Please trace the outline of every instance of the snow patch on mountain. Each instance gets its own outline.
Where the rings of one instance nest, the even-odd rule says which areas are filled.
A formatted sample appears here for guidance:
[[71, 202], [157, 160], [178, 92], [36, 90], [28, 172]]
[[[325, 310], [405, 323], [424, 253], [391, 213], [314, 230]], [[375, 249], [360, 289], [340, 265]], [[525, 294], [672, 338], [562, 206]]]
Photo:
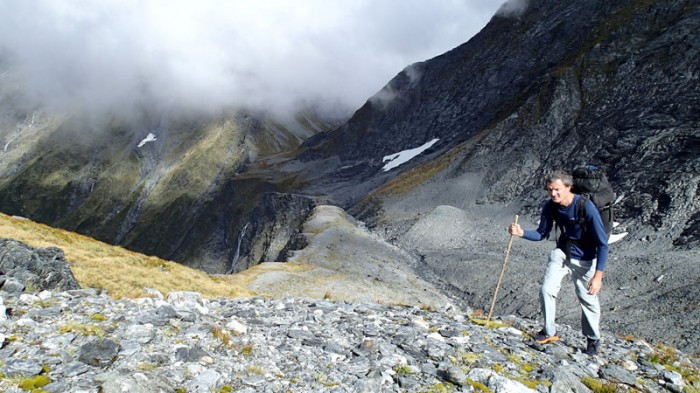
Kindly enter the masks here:
[[157, 136], [152, 133], [149, 133], [138, 145], [139, 148], [143, 146], [147, 143], [149, 142], [153, 142], [157, 140]]
[[388, 162], [383, 166], [383, 171], [388, 171], [405, 163], [409, 161], [417, 156], [435, 144], [440, 138], [435, 138], [419, 147], [402, 151], [400, 152], [385, 156], [383, 158], [382, 162]]

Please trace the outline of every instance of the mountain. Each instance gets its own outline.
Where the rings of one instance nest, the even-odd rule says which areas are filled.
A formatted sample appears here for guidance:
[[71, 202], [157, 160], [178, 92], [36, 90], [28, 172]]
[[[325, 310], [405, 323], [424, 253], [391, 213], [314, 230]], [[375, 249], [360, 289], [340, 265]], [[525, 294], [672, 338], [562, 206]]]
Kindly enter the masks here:
[[[192, 267], [223, 273], [232, 255], [238, 232], [256, 204], [259, 191], [272, 188], [265, 179], [250, 185], [246, 179], [230, 183], [249, 162], [295, 148], [310, 135], [333, 127], [340, 120], [321, 116], [310, 111], [293, 118], [280, 120], [264, 114], [237, 111], [211, 116], [145, 112], [127, 118], [114, 116], [97, 118], [81, 113], [52, 113], [40, 108], [29, 110], [13, 109], [16, 92], [8, 91], [2, 103], [4, 116], [0, 117], [3, 150], [0, 156], [0, 203], [2, 211], [84, 234], [109, 243], [169, 259], [192, 263]], [[262, 202], [274, 204], [276, 198], [270, 197]], [[235, 217], [229, 229], [231, 216]]]
[[[436, 58], [408, 66], [344, 122], [313, 114], [282, 125], [266, 115], [237, 111], [209, 117], [147, 113], [131, 119], [113, 118], [96, 122], [88, 116], [13, 109], [23, 102], [7, 71], [0, 80], [4, 150], [0, 156], [0, 211], [76, 231], [147, 254], [153, 254], [213, 273], [239, 271], [261, 262], [293, 260], [295, 256], [319, 254], [302, 227], [318, 206], [340, 206], [393, 247], [403, 250], [390, 258], [412, 268], [451, 296], [477, 308], [488, 308], [507, 239], [505, 228], [517, 213], [525, 226], [535, 226], [543, 199], [542, 176], [552, 169], [594, 164], [605, 170], [621, 200], [615, 209], [619, 232], [628, 235], [613, 246], [604, 288], [604, 329], [667, 342], [699, 351], [696, 325], [700, 318], [700, 280], [697, 273], [700, 237], [700, 55], [700, 3], [696, 1], [576, 1], [531, 0], [522, 14], [497, 13], [481, 32], [464, 44]], [[546, 254], [553, 244], [515, 242], [497, 311], [531, 317], [537, 315], [536, 292]], [[576, 325], [578, 314], [571, 293], [562, 293], [560, 319]], [[395, 167], [385, 166], [394, 153], [413, 158]], [[372, 261], [372, 253], [359, 243], [354, 258]]]
[[[634, 204], [641, 222], [658, 228], [672, 227], [671, 240], [678, 246], [697, 242], [697, 205], [694, 200], [698, 168], [698, 93], [697, 36], [698, 14], [697, 3], [684, 1], [610, 2], [559, 2], [533, 1], [525, 13], [516, 18], [496, 17], [471, 41], [437, 58], [408, 67], [362, 107], [345, 125], [331, 132], [319, 134], [307, 140], [302, 160], [311, 161], [341, 158], [326, 178], [340, 189], [336, 198], [350, 206], [366, 196], [364, 192], [352, 193], [359, 183], [395, 178], [396, 173], [384, 174], [382, 157], [398, 151], [417, 147], [434, 138], [440, 140], [419, 158], [400, 168], [403, 173], [424, 162], [443, 168], [459, 159], [462, 166], [453, 171], [487, 173], [478, 196], [481, 201], [509, 202], [526, 198], [538, 204], [541, 175], [548, 169], [594, 163], [604, 168], [619, 191], [627, 194], [622, 211], [628, 215]], [[678, 182], [688, 185], [680, 190], [672, 185]]]
[[[387, 239], [414, 254], [416, 268], [474, 307], [488, 308], [507, 240], [504, 228], [519, 214], [524, 225], [534, 227], [539, 217], [540, 205], [547, 198], [541, 178], [550, 170], [592, 164], [604, 169], [621, 200], [615, 207], [618, 234], [628, 234], [612, 247], [606, 282], [604, 325], [615, 331], [664, 338], [697, 350], [696, 324], [700, 317], [700, 279], [697, 274], [700, 233], [700, 111], [700, 68], [699, 47], [700, 7], [698, 2], [678, 1], [646, 2], [610, 1], [572, 2], [532, 1], [526, 11], [517, 17], [497, 16], [472, 40], [439, 57], [406, 68], [340, 128], [308, 139], [296, 165], [304, 166], [311, 185], [304, 190], [313, 196], [322, 192]], [[547, 252], [553, 245], [515, 242], [515, 251], [504, 284], [503, 311], [533, 317], [538, 314], [536, 296]], [[397, 169], [385, 170], [383, 158], [397, 152], [417, 148], [435, 139], [439, 141]], [[570, 293], [562, 293], [561, 319], [576, 324], [580, 314]], [[321, 176], [314, 168], [325, 168]]]

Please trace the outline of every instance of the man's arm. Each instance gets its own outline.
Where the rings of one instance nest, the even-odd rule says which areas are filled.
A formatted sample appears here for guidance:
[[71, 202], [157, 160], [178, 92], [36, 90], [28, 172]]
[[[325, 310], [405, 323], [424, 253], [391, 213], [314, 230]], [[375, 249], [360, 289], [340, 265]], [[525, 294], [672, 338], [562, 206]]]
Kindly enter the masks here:
[[551, 203], [551, 201], [547, 201], [544, 205], [542, 211], [539, 225], [537, 229], [524, 230], [519, 224], [511, 224], [506, 230], [512, 235], [518, 236], [531, 241], [539, 241], [548, 238], [553, 224], [553, 219], [552, 214], [549, 214]]
[[592, 231], [596, 244], [597, 257], [596, 258], [596, 271], [587, 285], [588, 293], [592, 295], [597, 295], [602, 288], [603, 273], [607, 263], [609, 253], [608, 238], [599, 213], [593, 202], [587, 201], [584, 206], [588, 228]]
[[608, 237], [600, 215], [594, 203], [588, 200], [584, 205], [584, 209], [589, 230], [595, 241], [597, 254], [596, 257], [597, 260], [596, 271], [604, 271], [607, 263], [609, 251], [608, 242]]

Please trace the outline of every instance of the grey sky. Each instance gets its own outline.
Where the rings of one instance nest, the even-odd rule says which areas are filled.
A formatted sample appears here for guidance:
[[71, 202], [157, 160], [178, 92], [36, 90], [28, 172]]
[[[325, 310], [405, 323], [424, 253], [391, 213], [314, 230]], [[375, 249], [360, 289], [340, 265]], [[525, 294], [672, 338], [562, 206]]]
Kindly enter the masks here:
[[483, 27], [501, 5], [501, 1], [479, 0], [283, 0], [242, 1], [230, 0], [0, 0], [0, 56], [21, 73], [25, 91], [45, 103], [65, 109], [77, 106], [89, 109], [124, 109], [155, 102], [164, 107], [214, 111], [231, 106], [243, 106], [279, 111], [293, 110], [301, 103], [318, 104], [323, 109], [338, 107], [348, 110], [356, 109], [407, 65], [436, 56], [465, 42]]

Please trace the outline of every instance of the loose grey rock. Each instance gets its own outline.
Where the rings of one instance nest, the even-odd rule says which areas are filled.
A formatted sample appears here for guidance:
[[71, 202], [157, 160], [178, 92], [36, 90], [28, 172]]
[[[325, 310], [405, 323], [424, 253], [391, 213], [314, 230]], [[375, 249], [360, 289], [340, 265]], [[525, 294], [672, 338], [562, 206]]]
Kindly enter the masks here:
[[485, 385], [493, 391], [497, 393], [534, 393], [537, 391], [527, 387], [521, 383], [504, 377], [493, 371], [488, 369], [481, 369], [477, 368], [470, 371], [467, 377]]
[[465, 386], [467, 383], [467, 376], [462, 369], [458, 367], [452, 366], [445, 369], [445, 380], [456, 385], [461, 386]]
[[555, 345], [546, 345], [544, 348], [544, 352], [560, 359], [565, 359], [569, 357], [569, 348], [565, 347], [566, 346], [559, 345], [553, 344]]
[[600, 375], [605, 379], [618, 381], [625, 384], [633, 386], [636, 384], [636, 376], [632, 373], [617, 365], [607, 365], [600, 369]]
[[121, 346], [117, 343], [108, 339], [97, 339], [87, 343], [80, 347], [80, 354], [78, 360], [79, 360], [89, 365], [99, 367], [106, 367], [113, 363], [117, 357]]
[[117, 372], [108, 372], [95, 377], [95, 381], [100, 384], [102, 393], [120, 393], [124, 392], [145, 393], [153, 392], [153, 381], [149, 381], [145, 375], [135, 373], [132, 375], [123, 375]]
[[[211, 369], [207, 369], [198, 375], [188, 386], [188, 391], [200, 393], [208, 393], [215, 389], [218, 386], [220, 386], [220, 382], [222, 379], [222, 375], [218, 372]], [[259, 385], [253, 385], [256, 386], [261, 386]]]
[[664, 372], [663, 377], [664, 379], [672, 384], [679, 386], [683, 386], [684, 382], [683, 378], [681, 374], [675, 371], [669, 370], [668, 370]]
[[591, 393], [591, 390], [586, 385], [581, 382], [581, 378], [573, 373], [570, 367], [560, 367], [553, 371], [552, 382], [550, 393]]
[[0, 367], [0, 372], [2, 372], [5, 376], [13, 378], [16, 377], [20, 378], [23, 377], [31, 377], [40, 374], [42, 371], [42, 365], [35, 360], [21, 359], [8, 359], [5, 364]]
[[192, 348], [177, 348], [175, 354], [177, 360], [185, 362], [198, 362], [202, 358], [209, 355], [199, 346], [195, 346]]
[[21, 281], [17, 279], [11, 277], [6, 279], [2, 288], [3, 291], [12, 294], [17, 294], [22, 293], [25, 289], [25, 284]]

